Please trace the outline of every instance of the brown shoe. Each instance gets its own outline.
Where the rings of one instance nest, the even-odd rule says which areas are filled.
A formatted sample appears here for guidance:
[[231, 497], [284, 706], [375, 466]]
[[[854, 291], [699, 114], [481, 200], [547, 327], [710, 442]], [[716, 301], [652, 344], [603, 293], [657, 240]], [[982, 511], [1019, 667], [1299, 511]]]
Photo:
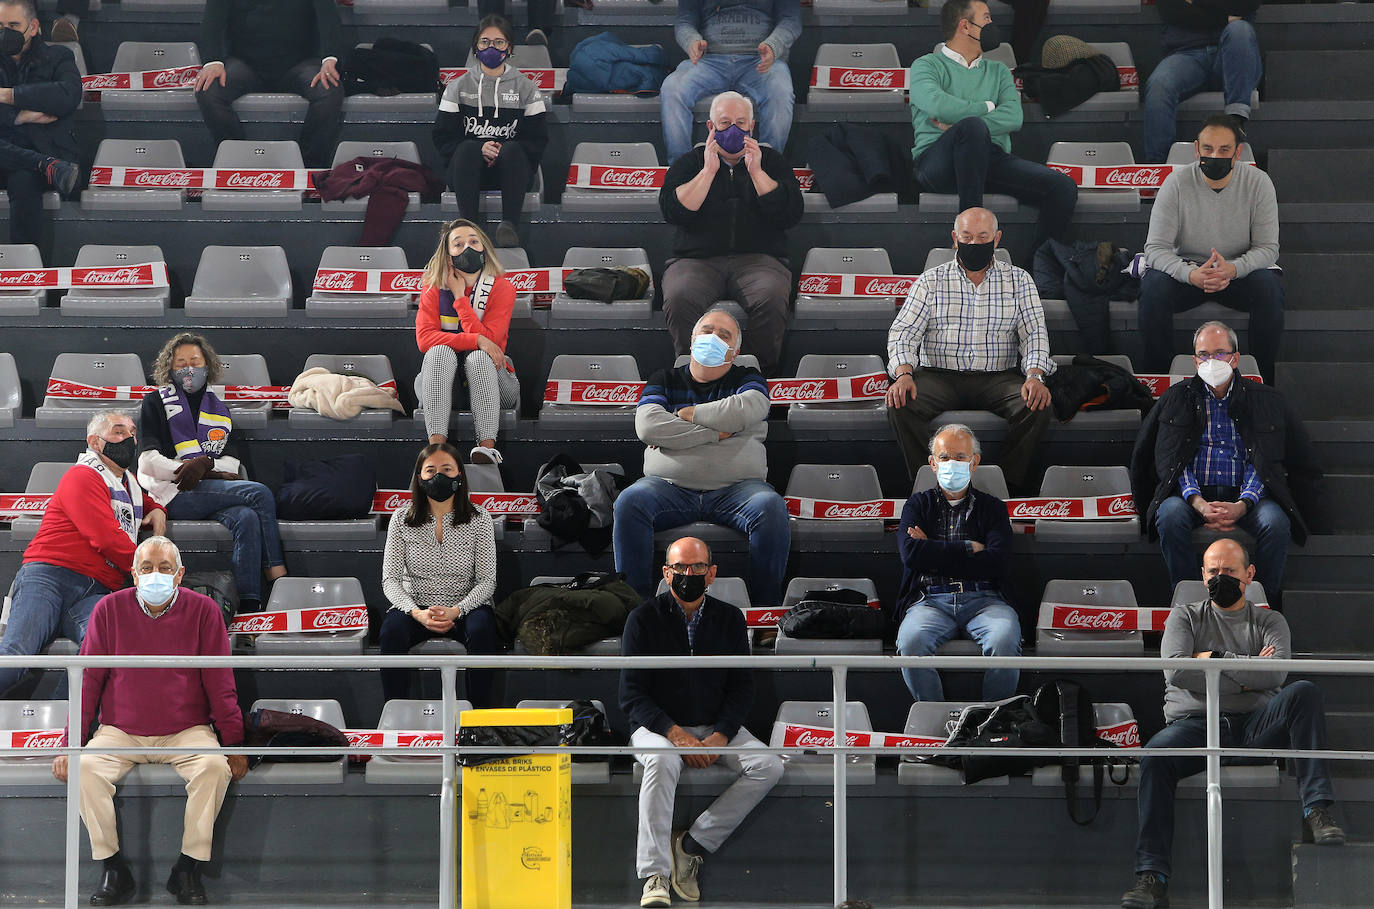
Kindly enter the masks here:
[[50, 35], [50, 41], [61, 43], [75, 43], [79, 41], [78, 27], [76, 22], [64, 16], [60, 16], [52, 24]]

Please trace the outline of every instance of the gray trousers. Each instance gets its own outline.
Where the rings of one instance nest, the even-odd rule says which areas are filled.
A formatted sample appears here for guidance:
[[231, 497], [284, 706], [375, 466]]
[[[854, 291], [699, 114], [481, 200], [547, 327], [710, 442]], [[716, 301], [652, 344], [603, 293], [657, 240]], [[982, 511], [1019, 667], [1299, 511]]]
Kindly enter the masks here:
[[742, 353], [756, 355], [764, 375], [772, 375], [781, 359], [783, 340], [787, 325], [787, 307], [794, 282], [789, 268], [784, 262], [765, 254], [745, 254], [706, 258], [677, 258], [669, 261], [662, 282], [665, 314], [677, 356], [690, 352], [692, 330], [700, 317], [720, 300], [733, 300], [744, 310], [748, 323], [743, 328]]
[[[676, 753], [636, 754], [636, 758], [644, 767], [639, 799], [639, 821], [636, 856], [637, 874], [642, 880], [657, 874], [668, 876], [671, 872], [671, 841], [675, 794], [684, 763]], [[783, 776], [783, 762], [777, 754], [740, 755], [720, 754], [717, 762], [741, 774], [694, 822], [689, 831], [693, 839], [709, 852], [715, 852]], [[673, 747], [668, 739], [639, 726], [631, 735], [632, 747]], [[761, 742], [742, 728], [728, 744], [732, 747], [762, 746]], [[715, 731], [712, 726], [686, 726], [685, 730], [701, 740]]]
[[446, 346], [435, 346], [425, 353], [416, 383], [417, 397], [423, 409], [427, 435], [448, 435], [448, 425], [452, 406], [453, 388], [461, 356], [468, 385], [477, 441], [496, 439], [499, 426], [499, 410], [519, 407], [519, 386], [517, 377], [507, 369], [498, 369], [487, 354], [480, 350], [460, 352]]
[[1049, 421], [1050, 408], [1030, 411], [1019, 393], [1026, 378], [1017, 370], [994, 372], [962, 372], [929, 368], [917, 368], [914, 373], [917, 394], [901, 408], [888, 407], [887, 414], [913, 481], [919, 468], [927, 463], [929, 454], [930, 421], [940, 414], [954, 410], [987, 410], [1007, 420], [1009, 425], [999, 464], [1014, 494], [1024, 491], [1037, 444]]

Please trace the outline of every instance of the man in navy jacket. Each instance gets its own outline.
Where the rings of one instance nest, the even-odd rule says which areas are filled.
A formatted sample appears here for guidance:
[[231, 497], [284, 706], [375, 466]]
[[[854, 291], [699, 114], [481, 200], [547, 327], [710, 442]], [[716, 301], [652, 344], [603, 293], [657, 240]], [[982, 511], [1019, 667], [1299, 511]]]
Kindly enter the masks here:
[[[1005, 600], [1000, 588], [1010, 574], [1011, 528], [1005, 501], [972, 488], [972, 475], [980, 462], [980, 445], [970, 428], [960, 424], [948, 424], [931, 439], [929, 463], [937, 475], [937, 487], [912, 495], [904, 507], [897, 539], [904, 570], [897, 601], [897, 649], [901, 656], [932, 655], [943, 644], [959, 635], [977, 641], [987, 656], [1019, 656], [1022, 648], [1018, 614]], [[945, 696], [936, 670], [903, 669], [904, 680], [917, 701], [942, 701]], [[1020, 673], [1015, 669], [996, 669], [984, 673], [983, 699], [991, 701], [1014, 695]]]
[[[761, 747], [762, 743], [742, 726], [754, 696], [751, 671], [742, 668], [626, 669], [621, 674], [619, 701], [633, 728], [631, 743], [637, 747], [677, 747], [681, 753], [643, 753], [635, 756], [644, 767], [641, 785], [636, 863], [638, 876], [645, 879], [641, 907], [669, 907], [671, 887], [683, 900], [698, 901], [697, 873], [705, 853], [714, 853], [779, 780], [784, 768], [778, 755], [712, 754], [711, 747]], [[662, 574], [670, 591], [647, 600], [630, 614], [622, 637], [622, 653], [627, 656], [749, 655], [748, 630], [741, 610], [705, 594], [717, 573], [708, 545], [699, 539], [687, 537], [670, 544]], [[718, 761], [740, 775], [685, 831], [672, 831], [674, 796], [683, 765], [704, 769]]]

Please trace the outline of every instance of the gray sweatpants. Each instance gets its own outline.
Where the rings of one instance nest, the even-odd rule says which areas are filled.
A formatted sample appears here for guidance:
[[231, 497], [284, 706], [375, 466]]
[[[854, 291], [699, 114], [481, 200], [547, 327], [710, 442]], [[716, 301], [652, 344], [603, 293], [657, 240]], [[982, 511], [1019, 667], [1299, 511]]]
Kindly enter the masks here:
[[452, 407], [453, 388], [461, 356], [469, 389], [470, 404], [474, 419], [477, 441], [496, 438], [499, 425], [499, 410], [519, 407], [519, 386], [517, 377], [507, 369], [497, 369], [489, 356], [480, 350], [460, 352], [446, 346], [435, 346], [424, 354], [421, 371], [416, 381], [416, 394], [424, 413], [427, 435], [448, 435], [448, 424]]

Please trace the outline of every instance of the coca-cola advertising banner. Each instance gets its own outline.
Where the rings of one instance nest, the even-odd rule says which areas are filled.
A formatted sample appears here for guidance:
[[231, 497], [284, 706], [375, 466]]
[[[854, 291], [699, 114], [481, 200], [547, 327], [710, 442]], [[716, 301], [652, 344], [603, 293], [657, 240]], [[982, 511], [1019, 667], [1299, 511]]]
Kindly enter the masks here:
[[[569, 168], [566, 183], [568, 187], [589, 189], [632, 190], [640, 191], [658, 189], [663, 186], [668, 168], [663, 166], [620, 166], [574, 163]], [[814, 172], [808, 168], [794, 168], [794, 174], [803, 192], [811, 191], [814, 184]]]
[[[1070, 177], [1082, 189], [1118, 189], [1157, 190], [1171, 172], [1177, 168], [1191, 165], [1146, 164], [1091, 165], [1062, 164], [1050, 162], [1046, 166]], [[1244, 162], [1252, 165], [1256, 162]]]
[[0, 493], [0, 521], [10, 521], [22, 517], [41, 517], [51, 499], [51, 494], [7, 493]]
[[193, 190], [272, 190], [298, 192], [314, 191], [313, 176], [326, 171], [234, 168], [145, 168], [122, 166], [97, 166], [90, 169], [89, 186], [100, 187]]
[[34, 268], [0, 270], [0, 290], [50, 289], [63, 290], [79, 288], [114, 289], [125, 288], [156, 288], [169, 286], [168, 271], [165, 261], [123, 266]]
[[229, 634], [260, 634], [364, 629], [369, 626], [367, 607], [361, 603], [308, 609], [239, 614], [231, 621], [228, 627]]
[[908, 71], [904, 68], [884, 68], [821, 66], [813, 66], [809, 86], [826, 89], [902, 91], [907, 89]]
[[[493, 515], [538, 515], [540, 508], [534, 493], [510, 492], [470, 492], [469, 497], [473, 504]], [[375, 492], [371, 513], [377, 515], [390, 515], [411, 501], [410, 490], [390, 489], [380, 489]]]
[[[12, 730], [5, 732], [8, 736], [8, 747], [17, 749], [53, 748], [62, 747], [66, 732], [62, 729], [51, 729], [47, 730]], [[0, 738], [0, 742], [6, 741]]]
[[872, 519], [895, 520], [899, 517], [906, 500], [890, 499], [859, 502], [829, 501], [790, 496], [784, 498], [789, 515], [803, 519], [840, 520]]
[[348, 738], [350, 747], [357, 748], [390, 748], [394, 747], [437, 748], [443, 744], [443, 733], [439, 731], [373, 730], [339, 730]]
[[1011, 498], [1005, 501], [1012, 521], [1031, 521], [1039, 519], [1097, 520], [1129, 518], [1136, 515], [1134, 500], [1129, 493], [1084, 497]]
[[905, 298], [919, 275], [802, 274], [799, 279], [798, 293], [816, 296], [863, 297], [884, 297]]
[[[542, 69], [520, 69], [519, 72], [534, 82], [539, 89], [546, 91], [562, 91], [566, 80], [568, 70], [564, 68], [546, 68]], [[454, 67], [440, 68], [440, 81], [445, 86], [459, 78], [466, 70]]]
[[[845, 730], [845, 745], [851, 747], [878, 747], [898, 749], [922, 749], [937, 748], [946, 744], [947, 738], [906, 734]], [[799, 724], [784, 724], [782, 747], [803, 749], [835, 747], [835, 737], [833, 729]], [[1116, 725], [1096, 727], [1098, 740], [1124, 748], [1137, 748], [1141, 746], [1138, 724], [1134, 719]]]
[[1096, 726], [1097, 739], [1122, 748], [1141, 748], [1141, 740], [1137, 720], [1132, 719], [1122, 723], [1106, 726]]
[[[316, 272], [311, 288], [317, 292], [369, 294], [419, 294], [422, 290], [423, 270], [402, 270], [350, 269], [321, 268]], [[506, 271], [503, 275], [518, 293], [558, 292], [562, 290], [563, 281], [573, 268], [550, 267]]]
[[[859, 376], [773, 379], [768, 381], [770, 403], [776, 406], [798, 403], [845, 402], [880, 399], [885, 395], [888, 383], [886, 374], [878, 373]], [[637, 403], [646, 383], [636, 381], [597, 381], [559, 379], [546, 381], [544, 404], [600, 405], [631, 405]]]
[[201, 70], [200, 64], [160, 70], [136, 72], [93, 74], [82, 77], [82, 87], [88, 98], [98, 99], [100, 92], [106, 90], [169, 90], [190, 88]]
[[1051, 628], [1058, 630], [1101, 631], [1163, 631], [1170, 609], [1166, 608], [1097, 607], [1071, 604], [1046, 604], [1051, 607]]

